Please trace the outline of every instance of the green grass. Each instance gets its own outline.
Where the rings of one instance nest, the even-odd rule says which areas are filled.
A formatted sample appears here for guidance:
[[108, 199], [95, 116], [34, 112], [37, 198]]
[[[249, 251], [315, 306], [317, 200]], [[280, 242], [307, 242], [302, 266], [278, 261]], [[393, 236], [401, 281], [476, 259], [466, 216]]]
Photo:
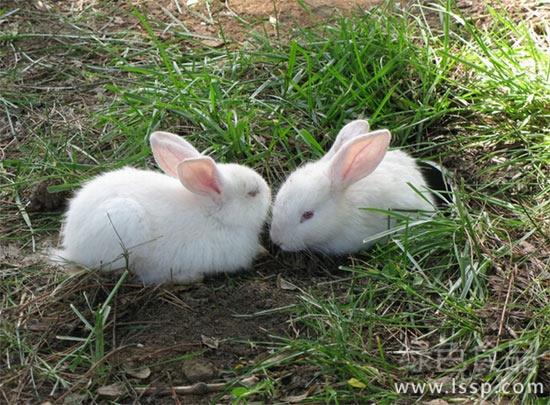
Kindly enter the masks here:
[[[298, 30], [287, 44], [258, 36], [252, 46], [236, 50], [181, 47], [193, 38], [172, 26], [170, 39], [159, 39], [159, 24], [136, 12], [145, 34], [119, 33], [100, 40], [84, 29], [77, 38], [53, 34], [43, 52], [61, 53], [81, 66], [41, 67], [52, 79], [81, 89], [98, 88], [105, 92], [91, 116], [73, 133], [60, 123], [54, 108], [44, 108], [46, 117], [36, 125], [24, 122], [25, 136], [15, 145], [8, 145], [5, 159], [0, 163], [2, 240], [28, 248], [33, 240], [56, 232], [60, 222], [59, 214], [26, 215], [23, 203], [30, 187], [50, 178], [59, 181], [50, 191], [72, 190], [97, 173], [127, 165], [153, 167], [146, 136], [157, 128], [180, 133], [221, 161], [235, 161], [256, 168], [275, 188], [296, 165], [321, 156], [345, 121], [367, 116], [373, 128], [388, 127], [394, 135], [393, 146], [403, 146], [419, 156], [440, 161], [454, 173], [456, 201], [432, 221], [414, 225], [342, 266], [348, 275], [323, 288], [313, 286], [300, 291], [300, 302], [288, 312], [296, 334], [269, 343], [274, 355], [242, 369], [239, 373], [264, 376], [256, 387], [234, 389], [235, 401], [286, 397], [280, 375], [299, 367], [314, 368], [308, 400], [334, 403], [406, 401], [420, 397], [398, 393], [394, 383], [455, 380], [464, 384], [490, 382], [493, 390], [483, 396], [491, 400], [503, 398], [535, 403], [537, 396], [527, 393], [504, 395], [498, 390], [506, 383], [543, 383], [548, 396], [547, 356], [550, 348], [548, 270], [550, 126], [550, 62], [543, 36], [526, 23], [516, 22], [504, 12], [491, 9], [491, 25], [479, 29], [465, 16], [460, 16], [450, 2], [432, 9], [415, 7], [410, 15], [382, 7], [352, 19], [340, 19], [318, 28]], [[0, 97], [8, 134], [13, 129], [12, 116], [24, 121], [25, 114], [41, 105], [55, 106], [57, 97], [40, 90], [25, 91], [8, 83], [25, 79], [25, 63], [19, 62], [0, 74], [0, 84], [7, 83]], [[104, 330], [111, 294], [96, 311], [95, 325], [86, 319], [91, 334], [69, 354], [83, 372], [106, 355]], [[21, 270], [7, 270], [2, 280], [0, 313], [18, 307], [18, 298], [42, 269], [29, 265]], [[33, 348], [15, 325], [3, 322], [0, 340], [3, 358], [33, 357]], [[37, 375], [64, 384], [60, 373], [44, 355], [36, 368]], [[23, 46], [33, 38], [18, 33], [0, 33], [1, 44]], [[441, 24], [425, 23], [434, 12], [441, 18]], [[59, 105], [59, 115], [72, 114]]]

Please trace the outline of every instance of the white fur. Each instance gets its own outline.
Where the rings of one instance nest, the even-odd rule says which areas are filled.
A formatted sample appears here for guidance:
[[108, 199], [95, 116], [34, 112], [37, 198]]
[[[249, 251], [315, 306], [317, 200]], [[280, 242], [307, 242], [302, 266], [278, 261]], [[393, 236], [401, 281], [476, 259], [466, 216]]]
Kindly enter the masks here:
[[[352, 253], [368, 246], [364, 240], [388, 229], [388, 215], [367, 211], [362, 208], [372, 208], [386, 210], [411, 210], [434, 211], [433, 199], [413, 158], [403, 151], [386, 151], [390, 138], [389, 130], [382, 130], [369, 133], [367, 121], [353, 121], [341, 130], [331, 150], [321, 160], [304, 165], [291, 174], [279, 190], [274, 205], [270, 233], [272, 240], [284, 250], [293, 251], [308, 249], [331, 254]], [[302, 214], [307, 211], [314, 211], [313, 218], [301, 222]], [[412, 184], [423, 196], [418, 195], [408, 183]]]
[[[86, 184], [70, 202], [62, 235], [62, 248], [56, 255], [67, 261], [107, 271], [124, 268], [127, 257], [129, 267], [144, 283], [181, 282], [196, 280], [209, 273], [236, 271], [250, 266], [254, 258], [260, 251], [259, 236], [267, 214], [271, 197], [269, 188], [264, 180], [250, 168], [234, 164], [215, 164], [211, 159], [201, 155], [177, 136], [164, 133], [156, 133], [151, 136], [151, 144], [159, 165], [170, 175], [127, 167], [98, 176]], [[200, 192], [192, 192], [181, 183], [198, 188], [206, 166], [215, 171], [220, 193], [207, 189], [211, 183], [205, 181]], [[197, 169], [185, 179], [178, 178], [178, 167], [183, 173], [189, 166]], [[192, 163], [179, 166], [178, 157]], [[172, 154], [173, 148], [186, 147], [188, 154], [183, 149]], [[247, 194], [252, 191], [258, 191], [254, 197]]]

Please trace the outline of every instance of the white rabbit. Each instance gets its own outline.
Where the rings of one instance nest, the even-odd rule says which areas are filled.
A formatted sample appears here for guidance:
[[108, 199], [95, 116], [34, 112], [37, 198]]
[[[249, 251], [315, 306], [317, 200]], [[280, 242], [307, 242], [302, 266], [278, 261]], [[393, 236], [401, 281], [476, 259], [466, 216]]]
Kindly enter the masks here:
[[411, 210], [434, 211], [433, 198], [427, 188], [424, 179], [413, 158], [401, 151], [387, 151], [392, 135], [385, 129], [370, 132], [368, 122], [363, 120], [356, 120], [343, 127], [329, 152], [322, 159], [307, 164], [293, 172], [281, 187], [275, 199], [270, 234], [272, 240], [285, 251], [312, 250], [336, 255], [355, 252], [368, 246], [364, 240], [388, 229], [388, 215], [363, 209], [372, 208], [384, 210]]
[[62, 235], [62, 249], [55, 254], [63, 260], [106, 271], [124, 268], [128, 260], [129, 269], [145, 283], [183, 282], [201, 279], [204, 274], [233, 271], [250, 266], [255, 256], [263, 249], [259, 244], [259, 236], [266, 218], [271, 198], [270, 189], [262, 177], [250, 168], [235, 164], [217, 164], [209, 157], [200, 154], [192, 145], [175, 135], [164, 132], [154, 132], [149, 139], [156, 162], [166, 174], [127, 167], [98, 176], [86, 184], [70, 202]]

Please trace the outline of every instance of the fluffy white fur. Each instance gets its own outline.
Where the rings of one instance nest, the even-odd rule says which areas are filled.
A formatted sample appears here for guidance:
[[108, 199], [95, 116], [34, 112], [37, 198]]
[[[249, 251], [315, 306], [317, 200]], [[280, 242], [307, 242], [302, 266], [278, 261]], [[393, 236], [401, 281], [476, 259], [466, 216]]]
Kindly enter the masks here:
[[55, 254], [63, 260], [106, 271], [124, 268], [127, 256], [129, 267], [144, 283], [183, 282], [199, 279], [205, 274], [234, 271], [250, 266], [254, 258], [260, 251], [259, 236], [267, 214], [271, 197], [269, 188], [261, 176], [249, 168], [234, 164], [217, 164], [210, 158], [200, 155], [192, 146], [176, 135], [160, 132], [151, 134], [151, 145], [158, 164], [167, 174], [127, 167], [98, 176], [86, 184], [70, 202], [62, 235], [62, 249]]
[[[270, 236], [283, 250], [294, 251], [307, 249], [332, 254], [343, 254], [357, 251], [368, 246], [364, 240], [388, 229], [388, 215], [367, 211], [362, 208], [372, 208], [386, 210], [415, 210], [430, 211], [434, 209], [433, 198], [413, 158], [401, 151], [387, 151], [391, 136], [388, 130], [369, 132], [368, 121], [358, 120], [350, 123], [341, 130], [329, 152], [321, 160], [304, 165], [291, 174], [279, 190], [274, 205]], [[304, 212], [313, 211], [311, 219], [303, 219]], [[419, 195], [409, 184], [413, 185], [423, 196]]]

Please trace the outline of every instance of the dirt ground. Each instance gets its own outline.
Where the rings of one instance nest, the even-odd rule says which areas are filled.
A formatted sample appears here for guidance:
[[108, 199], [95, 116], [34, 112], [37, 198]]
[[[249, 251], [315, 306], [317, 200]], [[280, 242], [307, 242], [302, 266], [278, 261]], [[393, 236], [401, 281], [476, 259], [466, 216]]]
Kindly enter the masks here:
[[[118, 30], [123, 29], [142, 30], [137, 18], [132, 21], [128, 19], [128, 12], [136, 8], [152, 19], [178, 25], [202, 40], [203, 44], [216, 47], [230, 44], [237, 46], [247, 42], [251, 33], [255, 31], [272, 36], [278, 36], [282, 39], [286, 38], [294, 28], [310, 25], [338, 15], [349, 15], [380, 3], [380, 0], [305, 0], [301, 4], [295, 0], [229, 0], [225, 1], [183, 0], [140, 0], [132, 2], [123, 2], [118, 9], [112, 11], [107, 22], [102, 16], [96, 21], [89, 21], [91, 27]], [[56, 3], [36, 2], [37, 7], [53, 8], [62, 12], [76, 14], [90, 8], [101, 10], [105, 5], [99, 0], [79, 0], [72, 2], [60, 2]]]
[[[253, 269], [235, 274], [210, 277], [199, 283], [184, 285], [167, 285], [145, 288], [138, 283], [126, 282], [118, 292], [112, 304], [112, 310], [105, 337], [110, 351], [103, 360], [110, 365], [110, 375], [116, 374], [130, 380], [129, 386], [149, 386], [146, 398], [148, 403], [173, 402], [165, 387], [229, 381], [236, 376], [235, 371], [261, 360], [278, 341], [274, 336], [291, 338], [301, 333], [287, 311], [306, 290], [333, 292], [333, 282], [348, 275], [337, 268], [346, 261], [314, 256], [277, 253], [275, 248], [271, 247], [271, 252], [258, 260]], [[74, 342], [56, 338], [66, 336], [86, 338], [90, 332], [71, 306], [89, 320], [93, 320], [92, 308], [99, 308], [117, 282], [117, 275], [78, 274], [60, 287], [51, 283], [50, 279], [58, 270], [50, 266], [28, 281], [29, 292], [36, 284], [44, 286], [39, 293], [22, 298], [22, 305], [17, 308], [19, 322], [38, 351], [46, 350], [61, 356], [77, 347]], [[317, 371], [305, 368], [289, 373], [287, 368], [280, 376], [288, 396], [302, 394]], [[0, 251], [4, 267], [16, 272], [21, 267], [44, 266], [44, 257], [40, 254], [31, 255], [21, 262], [21, 252], [13, 245]], [[66, 370], [63, 375], [73, 383], [71, 389], [52, 396], [61, 402], [86, 400], [79, 392], [90, 382], [85, 376]], [[229, 398], [219, 398], [214, 393], [209, 395], [188, 395], [179, 397], [180, 403], [208, 403], [216, 398], [226, 402]], [[22, 390], [30, 376], [24, 370], [16, 381], [4, 381], [5, 388], [11, 386], [14, 392]], [[52, 384], [40, 379], [36, 388], [46, 399], [52, 392]], [[32, 399], [32, 394], [23, 391], [18, 394], [19, 399]], [[137, 376], [125, 370], [137, 370]]]
[[[236, 46], [246, 43], [254, 31], [278, 37], [283, 40], [287, 39], [295, 29], [322, 22], [334, 17], [355, 15], [375, 6], [388, 6], [383, 0], [221, 0], [214, 1], [194, 0], [138, 0], [131, 2], [122, 2], [119, 8], [111, 12], [109, 21], [100, 20], [89, 22], [92, 27], [104, 29], [129, 29], [138, 30], [142, 29], [136, 18], [132, 21], [128, 19], [128, 12], [137, 9], [159, 21], [179, 25], [202, 40], [205, 45], [218, 47], [224, 44]], [[520, 16], [522, 20], [537, 20], [543, 23], [549, 10], [533, 1], [527, 0], [504, 0], [496, 4], [487, 3], [494, 7], [503, 7], [513, 14]], [[65, 13], [77, 14], [88, 8], [101, 10], [104, 5], [100, 0], [84, 0], [52, 2], [35, 0], [36, 7], [53, 8]], [[489, 14], [487, 7], [482, 1], [460, 0], [456, 3], [464, 15], [474, 17], [480, 25], [486, 21]], [[414, 7], [409, 0], [394, 0], [394, 6], [414, 12]], [[427, 17], [438, 25], [439, 16], [434, 12]]]

